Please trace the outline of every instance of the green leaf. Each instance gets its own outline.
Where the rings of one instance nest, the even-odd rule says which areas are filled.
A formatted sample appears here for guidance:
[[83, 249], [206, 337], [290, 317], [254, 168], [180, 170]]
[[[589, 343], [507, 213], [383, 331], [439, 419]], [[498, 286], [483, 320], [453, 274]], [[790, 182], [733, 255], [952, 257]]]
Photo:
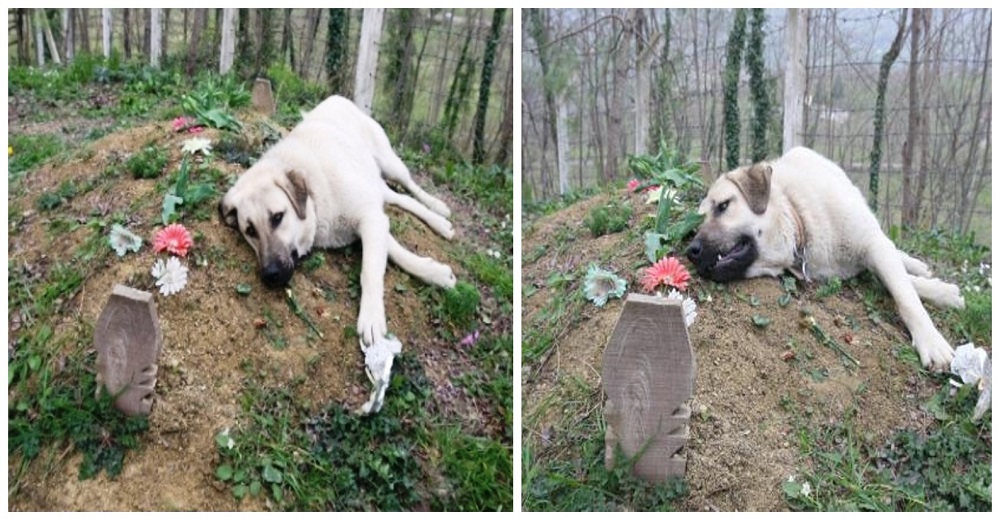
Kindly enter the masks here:
[[231, 466], [227, 464], [223, 464], [218, 467], [216, 471], [216, 476], [219, 480], [224, 482], [230, 480], [233, 475], [233, 471]]
[[250, 294], [252, 289], [251, 285], [247, 283], [238, 283], [235, 287], [236, 293], [242, 296], [246, 296]]
[[265, 465], [262, 474], [263, 479], [267, 482], [278, 484], [282, 483], [282, 473], [272, 465]]
[[261, 493], [262, 485], [259, 480], [255, 480], [249, 484], [249, 492], [251, 496], [257, 496]]
[[176, 207], [184, 202], [182, 198], [176, 196], [169, 193], [164, 196], [163, 207], [161, 216], [164, 225], [169, 224], [171, 219], [176, 213]]
[[758, 327], [761, 328], [767, 327], [772, 321], [769, 317], [761, 315], [753, 315], [751, 319], [753, 324]]
[[668, 238], [667, 236], [649, 231], [645, 232], [645, 250], [647, 258], [651, 264], [655, 263], [658, 259], [658, 253], [663, 241]]
[[221, 448], [225, 449], [229, 449], [229, 444], [231, 440], [231, 436], [225, 432], [221, 432], [216, 435], [215, 440], [216, 444]]
[[799, 482], [786, 480], [782, 484], [782, 490], [787, 498], [798, 498], [801, 494], [802, 484]]
[[786, 292], [779, 296], [778, 301], [779, 306], [784, 307], [786, 307], [791, 301], [791, 294]]
[[233, 488], [232, 492], [234, 497], [238, 499], [242, 499], [246, 495], [248, 490], [247, 486], [243, 484], [239, 484]]
[[279, 502], [281, 502], [283, 498], [283, 494], [282, 489], [278, 484], [272, 484], [272, 494], [275, 499]]
[[40, 368], [41, 362], [41, 357], [38, 355], [31, 355], [28, 359], [28, 365], [31, 371], [36, 371]]

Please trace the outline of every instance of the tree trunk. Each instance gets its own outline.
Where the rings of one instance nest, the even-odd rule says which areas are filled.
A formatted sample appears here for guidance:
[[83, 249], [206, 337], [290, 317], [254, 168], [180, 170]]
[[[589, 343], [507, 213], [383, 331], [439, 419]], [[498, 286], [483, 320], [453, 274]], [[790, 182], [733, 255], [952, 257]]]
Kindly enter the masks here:
[[767, 129], [770, 116], [769, 96], [764, 75], [764, 35], [763, 26], [765, 21], [764, 10], [759, 8], [751, 9], [750, 32], [747, 48], [746, 63], [750, 78], [750, 88], [753, 105], [753, 117], [751, 125], [751, 161], [756, 162], [763, 161], [767, 154]]
[[167, 8], [162, 8], [162, 27], [161, 34], [160, 53], [161, 57], [167, 57], [169, 52], [168, 47], [170, 28], [170, 21], [171, 9]]
[[729, 170], [737, 168], [740, 164], [740, 133], [741, 127], [738, 103], [739, 81], [744, 45], [744, 40], [746, 25], [746, 9], [736, 9], [734, 13], [733, 25], [728, 40], [726, 49], [726, 65], [724, 74], [723, 99], [723, 127], [725, 138], [725, 167]]
[[469, 56], [469, 47], [476, 25], [470, 22], [455, 70], [455, 74], [451, 83], [445, 105], [444, 116], [444, 125], [447, 139], [451, 140], [458, 123], [459, 118], [464, 109], [465, 103], [470, 86], [470, 80], [474, 67]]
[[371, 115], [379, 50], [378, 46], [381, 36], [384, 13], [384, 8], [365, 8], [361, 31], [355, 79], [354, 96], [355, 104], [367, 114]]
[[80, 10], [80, 16], [78, 17], [81, 48], [84, 53], [89, 54], [91, 51], [89, 31], [89, 9], [84, 8]]
[[190, 39], [186, 67], [186, 72], [189, 76], [193, 76], [195, 72], [199, 56], [199, 51], [202, 35], [203, 21], [206, 15], [205, 9], [195, 9]]
[[448, 61], [448, 56], [450, 49], [450, 45], [452, 34], [452, 29], [455, 16], [455, 9], [449, 9], [448, 23], [443, 50], [443, 54], [441, 62], [442, 66], [438, 67], [438, 74], [432, 102], [429, 120], [434, 121], [438, 120], [440, 113], [441, 102], [444, 95], [443, 92], [444, 79]]
[[647, 47], [646, 42], [649, 36], [649, 32], [647, 28], [645, 12], [643, 8], [635, 8], [633, 12], [635, 51], [635, 94], [634, 127], [635, 138], [633, 151], [637, 155], [644, 154], [649, 151], [648, 133], [649, 129], [650, 95], [650, 74], [649, 65], [652, 49]]
[[42, 67], [45, 65], [45, 45], [42, 25], [43, 9], [35, 9], [33, 13], [33, 23], [35, 36], [36, 58], [37, 66]]
[[75, 29], [76, 9], [68, 9], [63, 9], [64, 35], [64, 52], [67, 63], [71, 63], [75, 57]]
[[505, 92], [505, 104], [506, 109], [503, 114], [503, 119], [500, 129], [500, 134], [498, 138], [499, 147], [494, 162], [499, 165], [506, 165], [511, 157], [513, 142], [513, 125], [514, 113], [513, 100], [514, 96], [513, 77], [512, 69], [508, 75], [507, 88]]
[[274, 61], [275, 48], [274, 41], [274, 9], [257, 9], [257, 42], [258, 42], [255, 74], [260, 75], [265, 73], [270, 64]]
[[123, 31], [123, 47], [124, 57], [126, 61], [130, 60], [132, 56], [131, 18], [131, 9], [125, 8], [123, 11], [122, 25]]
[[306, 20], [306, 28], [304, 38], [301, 44], [302, 51], [302, 55], [299, 61], [299, 75], [302, 77], [308, 77], [309, 69], [311, 65], [314, 46], [322, 13], [321, 9], [314, 8], [307, 9]]
[[149, 53], [150, 63], [153, 68], [159, 68], [162, 53], [163, 13], [163, 9], [159, 8], [152, 8], [150, 11], [150, 17], [149, 42], [150, 46]]
[[[489, 38], [484, 51], [478, 102], [474, 121], [473, 162], [480, 165], [485, 159], [484, 133], [486, 114], [488, 108], [497, 47], [503, 26], [506, 9], [502, 8], [494, 8]], [[560, 167], [561, 173], [564, 168]]]
[[782, 129], [783, 134], [782, 145], [783, 154], [794, 147], [802, 145], [803, 114], [805, 95], [805, 79], [806, 75], [805, 60], [805, 55], [808, 45], [806, 19], [808, 15], [808, 9], [788, 9], [786, 18], [787, 24], [785, 43], [786, 62], [784, 91], [783, 95], [784, 111]]
[[869, 203], [873, 211], [877, 212], [878, 206], [879, 178], [879, 170], [881, 162], [883, 136], [885, 124], [885, 100], [888, 78], [891, 67], [899, 54], [906, 31], [906, 9], [902, 9], [898, 25], [898, 29], [890, 48], [882, 58], [880, 66], [877, 88], [877, 95], [874, 116], [873, 146], [870, 158], [869, 175]]
[[284, 8], [284, 14], [281, 47], [281, 52], [282, 60], [288, 63], [292, 71], [296, 70], [295, 59], [293, 25], [291, 19], [291, 8]]
[[112, 14], [110, 8], [102, 8], [102, 46], [103, 54], [106, 59], [110, 57], [111, 53], [112, 21]]
[[221, 30], [220, 59], [220, 63], [219, 68], [220, 74], [227, 74], [232, 68], [234, 57], [236, 36], [235, 25], [235, 18], [238, 11], [234, 8], [224, 8]]
[[921, 201], [915, 197], [918, 172], [914, 170], [914, 158], [918, 144], [918, 138], [921, 134], [920, 91], [918, 81], [920, 70], [920, 52], [922, 36], [924, 9], [911, 9], [910, 42], [910, 61], [908, 69], [908, 119], [906, 140], [903, 145], [902, 152], [903, 187], [903, 205], [901, 215], [901, 224], [904, 229], [913, 227], [917, 224]]
[[47, 42], [50, 55], [54, 63], [57, 65], [61, 64], [60, 56], [58, 50], [58, 46], [56, 43], [52, 33], [49, 21], [44, 9], [40, 10], [42, 23], [46, 42]]
[[330, 94], [337, 94], [346, 95], [350, 84], [349, 80], [350, 76], [348, 68], [350, 11], [346, 9], [329, 9], [326, 57], [325, 64]]
[[390, 53], [389, 60], [385, 74], [386, 91], [389, 95], [390, 102], [389, 125], [397, 139], [401, 139], [405, 134], [408, 127], [413, 98], [413, 41], [414, 27], [419, 19], [419, 9], [401, 9], [396, 11], [388, 41], [387, 49]]

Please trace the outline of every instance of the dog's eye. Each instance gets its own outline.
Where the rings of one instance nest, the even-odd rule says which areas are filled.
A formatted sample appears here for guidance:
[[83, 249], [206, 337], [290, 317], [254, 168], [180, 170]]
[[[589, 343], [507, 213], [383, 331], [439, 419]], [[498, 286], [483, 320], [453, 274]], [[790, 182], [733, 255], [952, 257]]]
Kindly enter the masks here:
[[730, 200], [726, 200], [718, 204], [717, 205], [715, 210], [717, 214], [721, 214], [726, 211], [730, 202]]
[[271, 216], [271, 223], [272, 227], [277, 227], [281, 222], [283, 218], [284, 212], [280, 212]]
[[249, 225], [246, 230], [246, 235], [249, 237], [253, 238], [257, 238], [257, 233], [253, 225]]

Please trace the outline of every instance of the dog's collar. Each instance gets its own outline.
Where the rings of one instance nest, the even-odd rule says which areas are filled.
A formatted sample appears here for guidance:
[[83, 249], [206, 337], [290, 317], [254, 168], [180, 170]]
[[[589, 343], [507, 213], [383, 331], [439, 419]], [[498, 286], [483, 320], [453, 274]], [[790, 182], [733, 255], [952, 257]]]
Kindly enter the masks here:
[[807, 266], [806, 254], [806, 248], [808, 241], [808, 236], [798, 208], [791, 198], [787, 198], [789, 205], [790, 213], [795, 225], [795, 234], [794, 257], [792, 271], [796, 276], [810, 282]]

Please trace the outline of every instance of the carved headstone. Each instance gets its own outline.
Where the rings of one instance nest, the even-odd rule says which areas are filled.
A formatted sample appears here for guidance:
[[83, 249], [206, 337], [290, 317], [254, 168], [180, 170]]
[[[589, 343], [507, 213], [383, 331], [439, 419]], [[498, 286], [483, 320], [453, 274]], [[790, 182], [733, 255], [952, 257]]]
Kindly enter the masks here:
[[252, 104], [255, 110], [267, 116], [273, 116], [276, 111], [276, 106], [273, 95], [271, 83], [269, 80], [262, 78], [257, 78], [252, 89]]
[[162, 335], [152, 294], [121, 285], [116, 285], [98, 320], [94, 334], [95, 345], [98, 355], [98, 380], [111, 394], [116, 396], [115, 406], [127, 415], [148, 415], [151, 410], [158, 367], [157, 363], [162, 345]]
[[605, 407], [606, 429], [606, 465], [613, 468], [616, 446], [620, 445], [624, 455], [631, 458], [640, 453], [633, 467], [633, 474], [649, 481], [662, 482], [668, 477], [685, 475], [686, 455], [681, 451], [689, 439], [690, 408], [688, 402], [694, 390], [695, 363], [680, 302], [665, 298], [630, 293], [604, 355], [602, 371], [602, 382], [608, 399]]

